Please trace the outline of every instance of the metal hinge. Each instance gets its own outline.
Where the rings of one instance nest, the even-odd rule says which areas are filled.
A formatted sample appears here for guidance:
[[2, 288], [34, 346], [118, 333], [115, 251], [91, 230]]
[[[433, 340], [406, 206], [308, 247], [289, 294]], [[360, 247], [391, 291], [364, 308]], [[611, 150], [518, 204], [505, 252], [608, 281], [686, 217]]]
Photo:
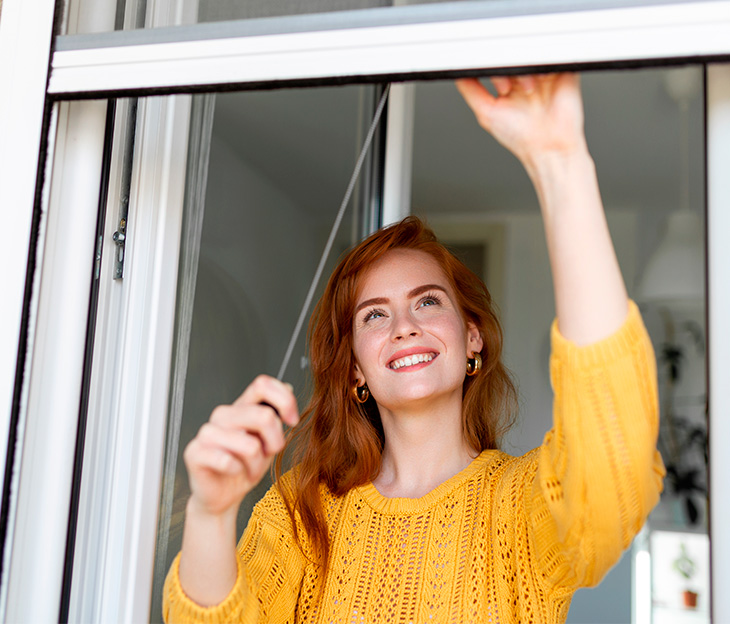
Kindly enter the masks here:
[[132, 171], [134, 158], [135, 135], [137, 108], [137, 99], [130, 99], [127, 111], [127, 129], [124, 136], [124, 154], [121, 175], [120, 200], [118, 216], [119, 220], [117, 229], [112, 236], [116, 247], [113, 280], [121, 280], [124, 275], [124, 267], [126, 252], [126, 245]]
[[117, 231], [114, 232], [113, 239], [116, 245], [114, 279], [122, 279], [123, 277], [125, 255], [126, 233], [126, 225], [127, 227], [126, 215], [120, 219]]
[[102, 256], [103, 236], [99, 236], [97, 242], [95, 254], [94, 271], [94, 280], [98, 280], [100, 276], [101, 262]]

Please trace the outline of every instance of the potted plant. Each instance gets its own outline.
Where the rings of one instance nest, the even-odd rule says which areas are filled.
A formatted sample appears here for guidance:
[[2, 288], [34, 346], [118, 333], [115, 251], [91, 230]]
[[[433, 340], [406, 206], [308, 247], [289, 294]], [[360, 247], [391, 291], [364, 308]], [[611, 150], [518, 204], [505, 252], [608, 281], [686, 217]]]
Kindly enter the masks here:
[[[658, 444], [665, 462], [669, 489], [680, 505], [687, 524], [696, 525], [703, 521], [696, 499], [707, 496], [707, 436], [706, 413], [707, 405], [705, 397], [705, 421], [698, 421], [686, 415], [677, 413], [675, 398], [675, 392], [686, 362], [685, 346], [681, 344], [671, 321], [665, 318], [667, 337], [659, 352], [659, 362], [664, 370], [664, 384], [662, 414]], [[695, 323], [687, 322], [680, 325], [684, 336], [689, 336], [698, 353], [704, 353], [704, 342], [701, 328]]]
[[680, 555], [673, 561], [673, 569], [679, 573], [684, 579], [687, 586], [683, 593], [683, 603], [686, 608], [695, 609], [697, 606], [698, 593], [689, 588], [689, 582], [696, 572], [696, 565], [694, 561], [687, 553], [685, 543], [680, 544]]

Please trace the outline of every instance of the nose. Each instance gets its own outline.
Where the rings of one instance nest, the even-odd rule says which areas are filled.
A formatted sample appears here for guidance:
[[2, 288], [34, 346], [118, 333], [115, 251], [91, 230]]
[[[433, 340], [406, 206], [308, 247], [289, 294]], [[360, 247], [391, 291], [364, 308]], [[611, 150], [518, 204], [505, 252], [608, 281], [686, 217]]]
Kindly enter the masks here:
[[395, 321], [392, 326], [392, 341], [399, 341], [409, 337], [419, 336], [421, 334], [421, 330], [416, 320], [410, 312], [404, 312], [396, 314]]

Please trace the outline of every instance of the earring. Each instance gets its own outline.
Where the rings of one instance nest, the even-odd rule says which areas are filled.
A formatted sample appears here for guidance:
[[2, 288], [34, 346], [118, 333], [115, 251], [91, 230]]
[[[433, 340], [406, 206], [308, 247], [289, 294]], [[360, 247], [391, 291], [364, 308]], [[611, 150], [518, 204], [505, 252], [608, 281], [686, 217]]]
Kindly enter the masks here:
[[477, 374], [481, 368], [482, 364], [482, 358], [480, 352], [472, 352], [472, 358], [467, 358], [466, 372], [467, 376], [473, 376]]
[[366, 383], [362, 386], [358, 386], [357, 383], [353, 388], [353, 393], [357, 402], [361, 404], [366, 403], [370, 396], [369, 388]]

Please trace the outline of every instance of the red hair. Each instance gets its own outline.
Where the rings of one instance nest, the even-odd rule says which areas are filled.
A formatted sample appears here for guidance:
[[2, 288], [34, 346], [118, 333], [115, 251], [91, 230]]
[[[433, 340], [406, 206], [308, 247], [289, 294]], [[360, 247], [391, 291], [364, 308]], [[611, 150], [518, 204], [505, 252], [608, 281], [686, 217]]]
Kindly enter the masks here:
[[[290, 450], [297, 469], [293, 473], [290, 492], [279, 486], [296, 531], [298, 515], [314, 550], [315, 557], [326, 573], [329, 550], [329, 538], [320, 496], [320, 488], [323, 484], [336, 496], [341, 496], [354, 487], [371, 482], [379, 474], [384, 436], [377, 405], [371, 397], [364, 405], [355, 401], [352, 391], [354, 385], [353, 320], [359, 285], [369, 267], [391, 250], [406, 249], [426, 252], [436, 260], [449, 280], [465, 321], [474, 323], [483, 338], [482, 369], [477, 375], [465, 377], [463, 389], [462, 427], [465, 441], [476, 452], [496, 448], [501, 437], [513, 423], [516, 412], [516, 391], [510, 376], [501, 359], [503, 335], [489, 292], [483, 282], [438, 241], [434, 233], [418, 218], [411, 216], [400, 222], [377, 231], [347, 253], [334, 271], [312, 316], [309, 329], [310, 362], [313, 379], [313, 395], [297, 427], [289, 432], [285, 453]], [[276, 463], [277, 484], [281, 484], [282, 457], [280, 453]]]

